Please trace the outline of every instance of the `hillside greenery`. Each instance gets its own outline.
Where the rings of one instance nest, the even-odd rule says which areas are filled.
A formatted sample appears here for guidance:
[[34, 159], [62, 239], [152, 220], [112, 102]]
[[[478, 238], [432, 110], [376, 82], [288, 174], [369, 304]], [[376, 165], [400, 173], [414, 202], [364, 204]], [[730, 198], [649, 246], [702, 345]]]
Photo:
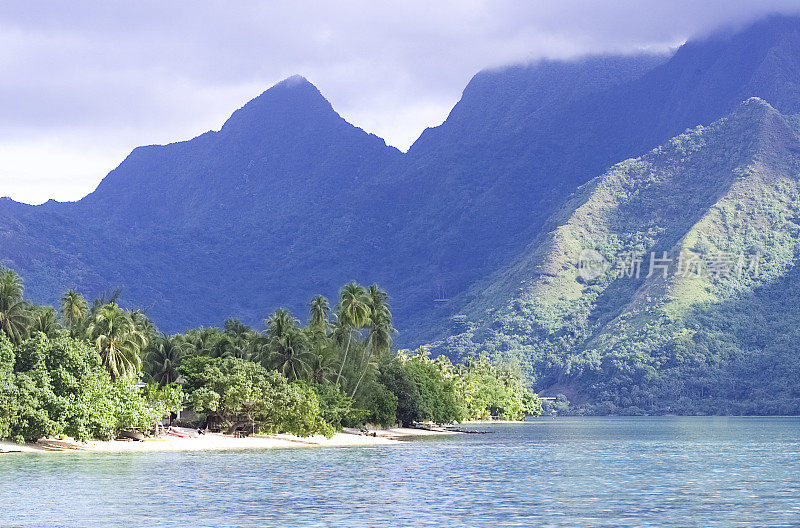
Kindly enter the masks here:
[[[571, 412], [610, 414], [672, 413], [793, 414], [800, 412], [800, 364], [795, 341], [798, 325], [797, 259], [800, 255], [800, 156], [799, 126], [795, 118], [784, 116], [765, 102], [754, 98], [743, 103], [732, 115], [707, 127], [692, 129], [641, 158], [625, 161], [583, 187], [570, 203], [552, 219], [552, 230], [539, 238], [513, 266], [496, 275], [453, 322], [454, 335], [438, 343], [436, 349], [467, 357], [479, 351], [498, 357], [521, 357], [537, 389], [568, 397]], [[582, 250], [596, 251], [610, 264], [602, 274], [586, 279], [578, 266]], [[666, 273], [649, 273], [651, 255], [665, 256], [670, 260]], [[639, 276], [622, 272], [635, 254], [644, 256]], [[680, 263], [694, 262], [698, 268], [679, 267]]]

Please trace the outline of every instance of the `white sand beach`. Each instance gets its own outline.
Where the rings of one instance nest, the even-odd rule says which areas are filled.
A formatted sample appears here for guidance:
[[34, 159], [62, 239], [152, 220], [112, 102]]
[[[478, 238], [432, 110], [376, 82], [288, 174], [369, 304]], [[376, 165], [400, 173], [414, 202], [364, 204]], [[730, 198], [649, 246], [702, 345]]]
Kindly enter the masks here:
[[459, 434], [451, 431], [429, 431], [421, 429], [403, 428], [394, 428], [372, 431], [367, 434], [343, 431], [335, 434], [330, 438], [319, 435], [304, 438], [286, 434], [266, 435], [254, 435], [244, 438], [237, 438], [233, 436], [213, 433], [201, 435], [195, 438], [181, 438], [167, 435], [163, 435], [141, 441], [125, 441], [119, 440], [78, 442], [71, 439], [44, 439], [32, 444], [18, 444], [11, 442], [0, 442], [0, 454], [9, 453], [125, 452], [193, 451], [283, 448], [369, 446], [397, 444], [403, 440], [418, 436], [429, 436]]

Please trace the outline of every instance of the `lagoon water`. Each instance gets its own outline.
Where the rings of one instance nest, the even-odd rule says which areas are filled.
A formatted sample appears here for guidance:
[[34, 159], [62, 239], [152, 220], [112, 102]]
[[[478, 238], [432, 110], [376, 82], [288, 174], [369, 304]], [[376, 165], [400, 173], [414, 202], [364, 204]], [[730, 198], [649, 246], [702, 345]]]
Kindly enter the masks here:
[[477, 427], [491, 433], [419, 439], [395, 446], [221, 452], [21, 455], [0, 456], [0, 527], [289, 527], [293, 526], [398, 527], [494, 527], [503, 526], [568, 527], [735, 527], [800, 526], [800, 418], [571, 418], [540, 418], [524, 424]]

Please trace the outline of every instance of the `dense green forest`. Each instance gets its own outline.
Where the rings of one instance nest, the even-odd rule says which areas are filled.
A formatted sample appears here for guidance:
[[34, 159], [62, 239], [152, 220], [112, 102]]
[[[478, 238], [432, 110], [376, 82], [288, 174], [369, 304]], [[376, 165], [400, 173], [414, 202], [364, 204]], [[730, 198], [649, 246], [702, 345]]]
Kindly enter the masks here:
[[89, 302], [73, 289], [64, 294], [59, 308], [36, 305], [24, 300], [22, 279], [12, 270], [0, 268], [0, 437], [22, 442], [47, 437], [70, 436], [80, 440], [113, 438], [120, 430], [134, 428], [151, 431], [164, 415], [188, 405], [202, 418], [212, 417], [227, 431], [248, 424], [259, 432], [285, 432], [303, 436], [332, 433], [345, 426], [408, 424], [418, 422], [448, 423], [490, 418], [518, 419], [541, 412], [540, 400], [525, 385], [520, 369], [512, 363], [495, 363], [480, 355], [454, 366], [445, 356], [431, 358], [427, 350], [395, 351], [393, 341], [395, 333], [387, 293], [374, 284], [367, 288], [353, 282], [343, 287], [335, 307], [322, 295], [311, 300], [306, 326], [286, 309], [277, 310], [266, 319], [263, 332], [235, 320], [227, 320], [222, 328], [197, 328], [182, 334], [164, 335], [142, 311], [122, 309], [118, 304], [119, 292]]
[[[448, 336], [433, 348], [455, 357], [476, 353], [523, 358], [524, 366], [542, 393], [567, 395], [573, 412], [607, 414], [800, 414], [800, 360], [797, 353], [800, 259], [800, 123], [795, 116], [785, 116], [761, 99], [751, 98], [723, 120], [687, 131], [644, 156], [621, 163], [583, 187], [553, 219], [547, 233], [536, 239], [520, 259], [476, 290], [463, 313], [454, 320]], [[588, 251], [606, 262], [595, 277], [581, 275], [581, 255]]]

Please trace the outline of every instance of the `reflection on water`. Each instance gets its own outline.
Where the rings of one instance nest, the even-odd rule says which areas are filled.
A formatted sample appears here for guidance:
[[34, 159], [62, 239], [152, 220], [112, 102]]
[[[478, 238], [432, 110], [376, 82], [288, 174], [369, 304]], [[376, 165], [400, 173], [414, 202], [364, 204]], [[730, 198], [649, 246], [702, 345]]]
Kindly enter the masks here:
[[0, 457], [0, 526], [41, 527], [177, 526], [240, 527], [285, 526], [409, 526], [485, 527], [506, 526], [576, 527], [590, 526], [733, 527], [800, 526], [800, 418], [668, 418], [541, 418], [525, 424], [482, 426], [492, 433], [418, 440], [397, 446], [191, 453], [8, 455]]

